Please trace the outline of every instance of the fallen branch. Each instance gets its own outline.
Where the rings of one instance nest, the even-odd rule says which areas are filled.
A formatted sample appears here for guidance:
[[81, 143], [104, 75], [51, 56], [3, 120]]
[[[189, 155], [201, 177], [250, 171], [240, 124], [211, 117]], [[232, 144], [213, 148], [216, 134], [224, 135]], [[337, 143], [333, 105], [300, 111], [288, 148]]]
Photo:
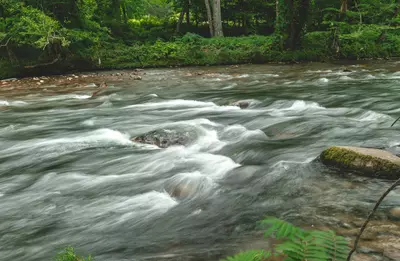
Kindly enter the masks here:
[[394, 126], [396, 122], [400, 120], [400, 117], [396, 119], [391, 126], [392, 128]]
[[55, 63], [59, 60], [61, 56], [59, 54], [58, 57], [52, 61], [47, 63], [37, 64], [36, 65], [24, 66], [24, 68], [28, 69], [44, 66], [51, 65]]
[[375, 213], [381, 203], [384, 199], [393, 189], [399, 185], [400, 185], [400, 179], [397, 180], [397, 181], [390, 186], [380, 198], [375, 205], [375, 206], [364, 223], [359, 232], [356, 238], [354, 245], [347, 258], [347, 261], [350, 261], [352, 255], [356, 250], [358, 246], [359, 241], [361, 237], [361, 236], [372, 217]]

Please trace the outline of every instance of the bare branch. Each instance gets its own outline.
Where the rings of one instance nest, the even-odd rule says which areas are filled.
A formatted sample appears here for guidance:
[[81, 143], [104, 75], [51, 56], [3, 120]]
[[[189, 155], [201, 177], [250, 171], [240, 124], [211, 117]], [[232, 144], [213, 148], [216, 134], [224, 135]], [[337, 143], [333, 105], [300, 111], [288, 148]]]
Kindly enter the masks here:
[[394, 126], [396, 122], [400, 120], [400, 117], [396, 119], [391, 126], [392, 128]]
[[7, 47], [9, 42], [11, 39], [11, 37], [10, 37], [5, 44], [1, 45], [0, 44], [0, 48], [3, 47]]
[[347, 258], [347, 261], [350, 261], [352, 255], [356, 250], [361, 236], [369, 222], [381, 203], [384, 199], [393, 189], [399, 185], [400, 185], [400, 179], [397, 180], [397, 181], [390, 186], [380, 198], [375, 205], [375, 206], [364, 223], [359, 232], [356, 238], [354, 245]]
[[50, 65], [55, 63], [60, 59], [61, 55], [57, 55], [59, 56], [51, 62], [39, 64], [28, 66], [24, 66], [24, 68], [29, 69], [38, 67], [43, 66]]

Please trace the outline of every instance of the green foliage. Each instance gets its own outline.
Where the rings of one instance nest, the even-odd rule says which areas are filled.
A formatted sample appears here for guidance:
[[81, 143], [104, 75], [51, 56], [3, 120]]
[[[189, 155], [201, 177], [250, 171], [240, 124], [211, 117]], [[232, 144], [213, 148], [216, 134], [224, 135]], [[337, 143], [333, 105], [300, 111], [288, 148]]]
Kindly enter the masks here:
[[86, 258], [81, 257], [76, 254], [74, 249], [71, 247], [67, 247], [66, 249], [56, 255], [55, 261], [95, 261], [90, 256]]
[[228, 257], [225, 259], [219, 260], [222, 261], [262, 261], [271, 256], [271, 254], [270, 252], [266, 252], [262, 250], [248, 250], [250, 251], [242, 252], [232, 257]]
[[270, 236], [274, 235], [278, 239], [282, 239], [286, 240], [275, 247], [275, 251], [277, 254], [285, 256], [285, 261], [304, 261], [309, 260], [318, 261], [337, 260], [335, 261], [346, 260], [349, 250], [349, 243], [342, 237], [337, 235], [332, 231], [305, 230], [297, 227], [289, 223], [273, 217], [262, 220], [260, 224], [269, 226], [265, 233], [265, 236]]
[[[275, 236], [276, 239], [283, 241], [283, 242], [276, 245], [273, 250], [274, 256], [279, 256], [283, 257], [285, 261], [341, 261], [345, 261], [350, 250], [348, 242], [342, 237], [337, 235], [332, 231], [304, 230], [285, 221], [273, 217], [269, 217], [259, 222], [261, 226], [269, 228], [265, 232], [265, 236], [268, 237]], [[265, 261], [272, 253], [260, 250], [250, 250], [252, 251], [243, 252], [231, 257], [229, 257], [220, 261]]]

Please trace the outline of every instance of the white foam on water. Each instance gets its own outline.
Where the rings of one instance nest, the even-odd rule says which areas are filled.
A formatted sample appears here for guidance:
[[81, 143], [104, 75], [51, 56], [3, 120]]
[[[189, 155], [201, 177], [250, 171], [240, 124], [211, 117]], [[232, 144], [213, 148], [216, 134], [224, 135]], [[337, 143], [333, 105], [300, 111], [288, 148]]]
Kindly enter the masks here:
[[56, 154], [60, 152], [65, 152], [82, 148], [93, 147], [105, 145], [114, 145], [133, 146], [133, 143], [129, 140], [129, 135], [121, 133], [121, 132], [109, 129], [100, 129], [82, 134], [76, 137], [70, 137], [54, 139], [48, 139], [30, 140], [26, 142], [16, 145], [10, 148], [5, 150], [5, 152], [10, 153], [24, 149], [30, 150], [43, 151], [49, 151], [46, 156], [51, 156], [52, 152]]
[[224, 156], [215, 154], [207, 153], [197, 153], [189, 157], [185, 162], [190, 164], [191, 162], [199, 164], [200, 168], [199, 170], [202, 174], [206, 175], [214, 180], [220, 179], [224, 177], [226, 173], [235, 168], [241, 166], [240, 164], [234, 162], [231, 158]]
[[332, 70], [309, 70], [305, 72], [311, 74], [318, 73], [332, 73]]
[[349, 81], [354, 79], [348, 76], [341, 76], [339, 79], [339, 80], [344, 81]]
[[327, 109], [315, 102], [311, 102], [302, 100], [297, 100], [293, 102], [293, 103], [290, 107], [286, 108], [282, 108], [281, 110], [295, 111], [302, 111], [310, 109]]
[[152, 102], [140, 104], [130, 105], [122, 108], [124, 109], [128, 108], [151, 109], [157, 108], [158, 109], [179, 108], [185, 107], [188, 108], [195, 108], [214, 107], [218, 107], [215, 103], [211, 102], [204, 102], [192, 100], [175, 99], [177, 100], [162, 101], [160, 102]]
[[251, 76], [248, 74], [243, 74], [241, 75], [233, 77], [236, 78], [247, 78]]
[[325, 84], [329, 83], [329, 79], [325, 78], [321, 78], [317, 80], [316, 83], [319, 84]]
[[83, 120], [82, 125], [87, 126], [94, 126], [95, 124], [95, 120], [93, 119], [89, 119], [84, 121]]
[[233, 83], [229, 85], [222, 88], [220, 89], [226, 90], [227, 89], [231, 89], [237, 86], [239, 84], [235, 83]]
[[156, 217], [162, 215], [175, 206], [178, 205], [178, 201], [174, 199], [166, 192], [152, 191], [131, 197], [121, 197], [109, 202], [96, 202], [96, 206], [86, 206], [89, 210], [92, 209], [97, 212], [89, 214], [91, 215], [107, 217], [111, 214], [116, 214], [115, 218], [106, 220], [102, 223], [96, 224], [99, 230], [109, 225], [113, 226], [123, 222], [129, 222], [129, 225], [133, 225]]
[[150, 94], [147, 96], [152, 97], [158, 97], [158, 95], [153, 93], [154, 94]]
[[389, 116], [381, 113], [379, 113], [372, 111], [366, 111], [368, 112], [364, 112], [361, 116], [357, 118], [357, 120], [362, 122], [365, 121], [382, 121], [390, 119], [393, 119]]
[[10, 105], [8, 101], [0, 100], [0, 106], [9, 106]]
[[76, 95], [72, 96], [73, 99], [77, 99], [82, 100], [88, 99], [92, 97], [91, 95]]
[[49, 97], [44, 100], [49, 101], [54, 101], [63, 100], [74, 99], [83, 100], [88, 99], [92, 97], [91, 95], [71, 94], [68, 94], [66, 95], [61, 95]]
[[235, 143], [239, 142], [243, 140], [248, 140], [252, 138], [256, 138], [265, 139], [267, 138], [267, 135], [262, 131], [258, 129], [254, 130], [249, 130], [245, 127], [241, 125], [231, 125], [226, 127], [225, 127], [222, 133], [222, 137], [228, 141], [230, 143]]
[[267, 113], [268, 111], [270, 115], [275, 116], [282, 116], [286, 114], [286, 113], [297, 112], [302, 112], [311, 110], [312, 111], [326, 110], [326, 108], [322, 106], [315, 102], [306, 101], [302, 100], [295, 100], [294, 102], [284, 101], [280, 101], [276, 102], [267, 108]]
[[369, 74], [367, 75], [366, 75], [364, 79], [367, 80], [376, 79], [376, 77], [370, 74]]
[[263, 76], [268, 77], [275, 77], [273, 78], [278, 77], [279, 77], [279, 74], [262, 74]]

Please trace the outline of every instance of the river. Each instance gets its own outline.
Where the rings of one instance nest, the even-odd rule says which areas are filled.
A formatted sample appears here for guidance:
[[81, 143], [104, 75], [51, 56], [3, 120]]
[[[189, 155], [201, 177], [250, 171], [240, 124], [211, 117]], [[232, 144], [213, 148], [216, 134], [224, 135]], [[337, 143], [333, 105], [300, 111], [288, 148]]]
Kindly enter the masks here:
[[[315, 160], [324, 149], [332, 145], [349, 145], [386, 148], [400, 155], [400, 124], [389, 127], [400, 114], [400, 62], [383, 61], [345, 64], [250, 65], [172, 69], [151, 69], [141, 72], [142, 81], [125, 77], [130, 71], [98, 73], [63, 76], [7, 82], [0, 86], [0, 260], [27, 261], [52, 260], [58, 250], [66, 246], [74, 246], [80, 254], [90, 254], [98, 261], [153, 260], [215, 260], [244, 248], [257, 234], [256, 222], [267, 215], [280, 217], [299, 225], [339, 224], [341, 215], [366, 216], [376, 200], [391, 183], [384, 180], [370, 179], [328, 169]], [[191, 143], [186, 146], [174, 146], [164, 149], [151, 145], [131, 142], [131, 138], [157, 129], [186, 130], [193, 135]], [[400, 205], [400, 191], [394, 191], [383, 203], [378, 215], [384, 219], [389, 208]], [[105, 93], [90, 99], [95, 84], [105, 79], [109, 86]], [[174, 198], [167, 192], [178, 186], [184, 186], [188, 190], [184, 197]], [[228, 104], [240, 100], [247, 100], [250, 107], [243, 109]]]

